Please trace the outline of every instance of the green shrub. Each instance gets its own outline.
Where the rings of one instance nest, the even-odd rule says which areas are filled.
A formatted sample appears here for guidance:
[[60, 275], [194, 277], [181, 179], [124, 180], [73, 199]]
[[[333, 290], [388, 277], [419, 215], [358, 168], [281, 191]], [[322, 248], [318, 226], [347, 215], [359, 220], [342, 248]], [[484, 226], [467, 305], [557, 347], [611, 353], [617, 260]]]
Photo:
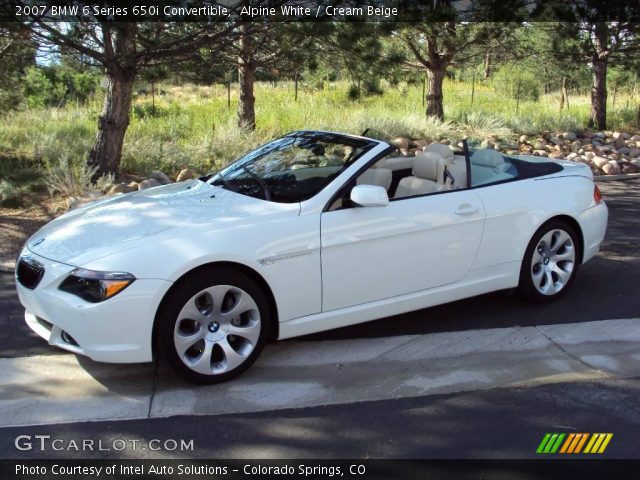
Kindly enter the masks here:
[[513, 99], [535, 101], [539, 101], [542, 86], [539, 79], [534, 72], [524, 69], [520, 66], [512, 65], [505, 65], [498, 69], [492, 82], [497, 93], [501, 94]]

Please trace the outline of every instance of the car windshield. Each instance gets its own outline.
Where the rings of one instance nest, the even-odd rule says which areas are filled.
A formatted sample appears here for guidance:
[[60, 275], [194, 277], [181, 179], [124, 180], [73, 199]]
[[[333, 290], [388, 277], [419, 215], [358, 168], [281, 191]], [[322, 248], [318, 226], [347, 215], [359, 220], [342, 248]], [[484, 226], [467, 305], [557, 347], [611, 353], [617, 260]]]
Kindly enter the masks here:
[[376, 141], [323, 132], [296, 132], [270, 142], [245, 155], [213, 176], [208, 183], [249, 196], [279, 203], [292, 203], [306, 200], [316, 195], [344, 170], [369, 150], [376, 145]]

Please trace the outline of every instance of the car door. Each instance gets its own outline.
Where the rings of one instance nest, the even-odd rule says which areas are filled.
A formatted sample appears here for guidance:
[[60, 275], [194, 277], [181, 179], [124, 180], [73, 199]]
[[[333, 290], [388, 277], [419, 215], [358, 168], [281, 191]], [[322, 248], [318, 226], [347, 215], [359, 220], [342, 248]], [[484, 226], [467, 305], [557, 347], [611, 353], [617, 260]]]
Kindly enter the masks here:
[[453, 190], [436, 194], [394, 199], [385, 207], [356, 207], [324, 212], [321, 216], [322, 310], [328, 311], [429, 289], [459, 281], [467, 274], [473, 265], [483, 232], [484, 210], [479, 198], [472, 190]]

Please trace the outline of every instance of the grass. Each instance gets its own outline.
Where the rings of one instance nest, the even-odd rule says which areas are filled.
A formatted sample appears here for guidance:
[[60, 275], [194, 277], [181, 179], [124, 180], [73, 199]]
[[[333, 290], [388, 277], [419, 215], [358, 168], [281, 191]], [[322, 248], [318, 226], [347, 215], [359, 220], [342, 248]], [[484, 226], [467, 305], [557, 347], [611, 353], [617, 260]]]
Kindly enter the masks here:
[[[286, 132], [299, 129], [326, 129], [360, 134], [369, 127], [394, 136], [403, 135], [416, 138], [455, 140], [464, 136], [479, 140], [492, 136], [511, 140], [519, 133], [533, 134], [545, 131], [582, 130], [586, 125], [589, 113], [589, 99], [587, 95], [569, 97], [570, 107], [559, 113], [559, 93], [545, 95], [538, 101], [517, 101], [497, 95], [489, 85], [477, 84], [471, 104], [471, 85], [447, 80], [445, 84], [445, 123], [425, 118], [421, 86], [400, 85], [393, 87], [386, 85], [384, 94], [351, 101], [347, 99], [348, 83], [329, 84], [324, 90], [312, 90], [302, 85], [298, 101], [294, 101], [293, 85], [260, 83], [256, 87], [257, 130], [251, 134], [236, 127], [237, 87], [232, 90], [231, 107], [227, 108], [227, 91], [223, 85], [203, 86], [163, 86], [155, 100], [155, 112], [150, 94], [142, 92], [135, 97], [130, 125], [126, 136], [121, 167], [123, 171], [144, 175], [153, 170], [161, 170], [171, 175], [188, 166], [202, 172], [219, 168], [260, 143]], [[0, 118], [0, 201], [24, 195], [23, 185], [13, 177], [23, 171], [43, 170], [59, 174], [61, 165], [82, 165], [92, 145], [101, 104], [100, 97], [83, 106], [69, 105], [63, 108], [24, 110]], [[610, 128], [630, 128], [635, 121], [637, 99], [618, 95], [616, 109], [609, 108]], [[67, 189], [74, 190], [76, 186], [72, 178]], [[65, 180], [57, 178], [59, 184], [64, 188]]]

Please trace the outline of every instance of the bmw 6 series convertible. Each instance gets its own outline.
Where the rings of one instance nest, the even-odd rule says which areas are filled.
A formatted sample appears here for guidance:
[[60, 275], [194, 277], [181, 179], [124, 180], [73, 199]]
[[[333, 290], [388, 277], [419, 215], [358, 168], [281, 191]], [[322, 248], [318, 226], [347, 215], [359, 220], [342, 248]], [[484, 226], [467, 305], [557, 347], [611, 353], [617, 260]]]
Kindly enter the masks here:
[[16, 265], [16, 284], [29, 327], [51, 344], [101, 362], [149, 362], [159, 355], [181, 375], [195, 382], [216, 383], [239, 375], [255, 361], [268, 340], [289, 338], [399, 314], [498, 290], [515, 288], [525, 299], [545, 303], [559, 298], [571, 285], [581, 265], [595, 256], [605, 235], [608, 213], [588, 165], [536, 157], [506, 156], [492, 149], [454, 151], [447, 145], [434, 143], [412, 157], [402, 156], [392, 144], [371, 138], [319, 131], [297, 131], [267, 143], [214, 174], [188, 181], [107, 198], [66, 214], [49, 223], [29, 239]]

